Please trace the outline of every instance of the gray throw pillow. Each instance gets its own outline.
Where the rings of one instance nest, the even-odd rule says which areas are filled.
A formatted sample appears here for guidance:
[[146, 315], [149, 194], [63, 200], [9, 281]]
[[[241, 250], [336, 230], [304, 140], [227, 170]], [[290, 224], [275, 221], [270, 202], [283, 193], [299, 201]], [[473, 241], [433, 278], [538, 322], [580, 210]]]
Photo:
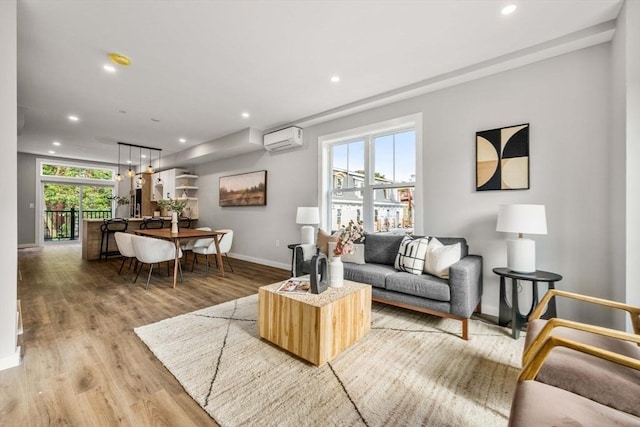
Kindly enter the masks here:
[[389, 265], [393, 266], [401, 243], [405, 235], [375, 234], [366, 233], [364, 242], [365, 246], [365, 262]]

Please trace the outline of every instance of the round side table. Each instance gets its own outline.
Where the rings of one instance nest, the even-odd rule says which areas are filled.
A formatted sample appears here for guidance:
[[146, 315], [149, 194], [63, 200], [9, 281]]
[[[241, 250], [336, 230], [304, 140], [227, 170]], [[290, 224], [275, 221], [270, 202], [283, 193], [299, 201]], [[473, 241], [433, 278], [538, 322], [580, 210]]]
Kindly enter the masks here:
[[[520, 273], [514, 272], [507, 268], [493, 268], [494, 273], [500, 276], [500, 295], [499, 318], [498, 322], [500, 326], [506, 326], [511, 322], [512, 334], [512, 338], [518, 339], [521, 327], [526, 325], [529, 316], [539, 302], [538, 295], [538, 282], [548, 283], [548, 289], [555, 289], [555, 282], [562, 280], [562, 276], [558, 274], [550, 272], [538, 270], [532, 273]], [[517, 284], [517, 280], [528, 281], [532, 283], [532, 304], [526, 316], [521, 314], [518, 305]], [[552, 298], [545, 313], [542, 317], [547, 319], [553, 317], [557, 317], [555, 299]], [[512, 291], [511, 306], [506, 299], [506, 278], [512, 278]]]

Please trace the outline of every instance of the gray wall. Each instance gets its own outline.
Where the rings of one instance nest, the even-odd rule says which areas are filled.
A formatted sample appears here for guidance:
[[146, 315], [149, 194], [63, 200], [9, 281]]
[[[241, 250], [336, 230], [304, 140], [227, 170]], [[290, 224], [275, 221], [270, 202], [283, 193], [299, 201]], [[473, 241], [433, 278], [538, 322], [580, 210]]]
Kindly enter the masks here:
[[[35, 214], [36, 192], [36, 156], [30, 154], [18, 153], [18, 169], [20, 178], [18, 181], [18, 197], [17, 201], [19, 214], [18, 223], [18, 242], [19, 246], [26, 246], [35, 244], [36, 240], [35, 233]], [[34, 208], [29, 207], [32, 202]]]
[[[610, 170], [618, 165], [609, 165], [611, 68], [610, 63], [611, 45], [607, 43], [411, 99], [306, 128], [304, 148], [281, 153], [255, 153], [232, 159], [209, 163], [198, 167], [201, 224], [235, 229], [233, 252], [244, 258], [275, 265], [288, 266], [290, 254], [285, 244], [299, 241], [299, 229], [295, 222], [296, 206], [317, 205], [318, 183], [317, 137], [413, 113], [423, 113], [423, 221], [425, 234], [467, 237], [472, 253], [483, 254], [485, 263], [485, 288], [482, 307], [485, 312], [497, 314], [498, 280], [491, 268], [506, 265], [505, 234], [495, 232], [497, 205], [504, 203], [541, 203], [547, 206], [548, 235], [536, 236], [538, 268], [561, 273], [564, 277], [559, 287], [602, 297], [612, 297], [617, 286], [611, 283], [610, 233], [621, 226], [610, 220], [608, 193], [611, 185]], [[526, 191], [475, 192], [475, 131], [525, 123], [531, 123], [531, 189]], [[217, 194], [218, 178], [224, 174], [268, 169], [268, 203], [266, 207], [243, 208], [219, 208]], [[560, 303], [559, 311], [576, 319], [611, 325], [612, 319], [607, 313]]]

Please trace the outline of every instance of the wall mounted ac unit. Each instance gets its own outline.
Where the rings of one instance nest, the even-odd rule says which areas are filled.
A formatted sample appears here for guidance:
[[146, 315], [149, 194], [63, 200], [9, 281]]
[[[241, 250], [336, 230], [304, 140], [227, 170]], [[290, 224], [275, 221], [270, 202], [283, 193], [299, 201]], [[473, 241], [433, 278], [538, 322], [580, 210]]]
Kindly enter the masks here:
[[264, 136], [264, 146], [267, 151], [278, 151], [300, 146], [302, 145], [302, 141], [303, 133], [301, 128], [297, 127], [289, 127], [284, 129], [266, 134]]

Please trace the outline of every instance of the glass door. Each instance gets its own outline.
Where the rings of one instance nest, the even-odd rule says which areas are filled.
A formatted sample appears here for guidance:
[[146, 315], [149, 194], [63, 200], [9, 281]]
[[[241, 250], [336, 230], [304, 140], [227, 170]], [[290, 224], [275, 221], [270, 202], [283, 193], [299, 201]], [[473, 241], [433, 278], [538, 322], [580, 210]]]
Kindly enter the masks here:
[[81, 238], [82, 228], [82, 219], [93, 219], [112, 218], [112, 205], [113, 187], [77, 185], [47, 182], [43, 184], [44, 199], [43, 226], [44, 242], [57, 242], [76, 241]]

